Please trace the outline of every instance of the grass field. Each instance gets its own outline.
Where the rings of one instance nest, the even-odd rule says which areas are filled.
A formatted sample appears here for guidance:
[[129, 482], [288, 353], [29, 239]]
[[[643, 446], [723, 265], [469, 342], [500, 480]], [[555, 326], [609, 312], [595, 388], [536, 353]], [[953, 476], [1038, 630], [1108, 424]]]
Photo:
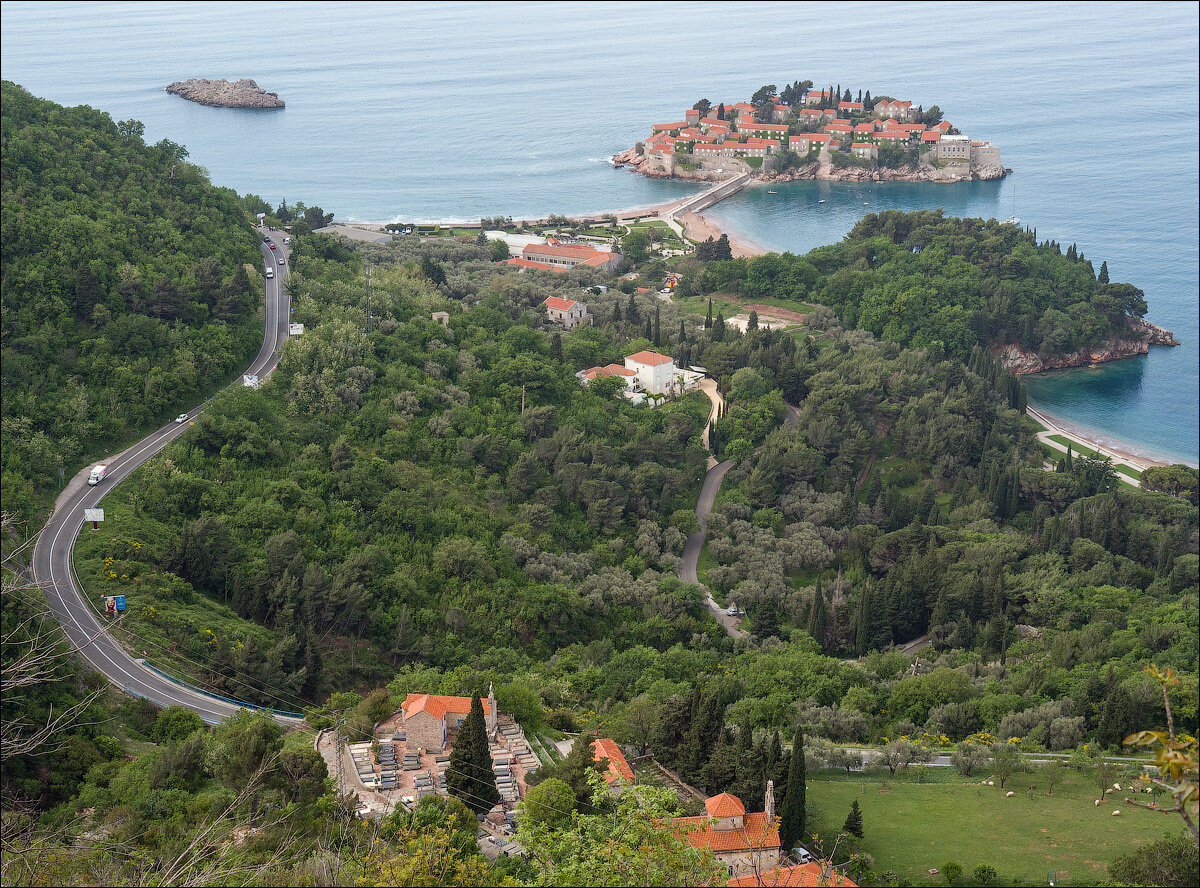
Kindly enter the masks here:
[[1047, 796], [1044, 786], [1030, 794], [1028, 785], [1039, 782], [1035, 774], [1018, 774], [1007, 784], [1016, 794], [1008, 799], [1000, 788], [971, 784], [947, 768], [929, 768], [928, 773], [936, 782], [887, 781], [881, 794], [879, 781], [817, 772], [809, 782], [807, 800], [813, 815], [809, 830], [830, 838], [839, 831], [854, 799], [859, 801], [864, 821], [863, 849], [874, 857], [876, 873], [893, 872], [915, 885], [945, 885], [944, 876], [927, 873], [951, 859], [961, 864], [966, 876], [983, 863], [996, 868], [999, 885], [1046, 884], [1048, 872], [1056, 873], [1056, 884], [1096, 883], [1106, 878], [1108, 863], [1145, 843], [1181, 829], [1179, 819], [1122, 804], [1124, 793], [1115, 792], [1098, 807], [1093, 804], [1097, 793], [1091, 779], [1073, 772]]
[[[1065, 447], [1070, 445], [1074, 453], [1090, 457], [1103, 455], [1094, 450], [1060, 435], [1050, 435], [1049, 439]], [[1129, 477], [1140, 479], [1142, 472], [1127, 465], [1114, 461], [1114, 469], [1119, 472]]]

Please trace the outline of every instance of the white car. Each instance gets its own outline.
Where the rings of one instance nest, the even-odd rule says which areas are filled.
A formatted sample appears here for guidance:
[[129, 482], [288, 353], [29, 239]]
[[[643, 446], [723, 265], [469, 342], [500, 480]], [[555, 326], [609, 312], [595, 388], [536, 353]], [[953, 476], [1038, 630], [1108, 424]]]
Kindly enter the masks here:
[[188, 413], [183, 413], [176, 417], [174, 421], [177, 424], [182, 424], [188, 421]]

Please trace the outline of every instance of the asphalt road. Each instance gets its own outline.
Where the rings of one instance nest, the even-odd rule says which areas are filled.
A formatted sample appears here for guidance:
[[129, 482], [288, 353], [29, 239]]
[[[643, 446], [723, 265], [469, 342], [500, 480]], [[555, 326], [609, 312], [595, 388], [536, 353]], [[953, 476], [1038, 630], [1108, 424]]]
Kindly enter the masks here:
[[[680, 579], [685, 582], [700, 585], [697, 574], [698, 560], [706, 535], [706, 521], [714, 505], [716, 495], [726, 473], [733, 467], [733, 461], [726, 460], [711, 468], [706, 474], [695, 512], [699, 523], [699, 529], [688, 536], [678, 570]], [[708, 588], [701, 585], [706, 597], [707, 606], [729, 635], [735, 638], [744, 637], [747, 633], [738, 627], [738, 619], [727, 614], [724, 608], [717, 604]]]
[[[101, 461], [109, 466], [107, 477], [93, 488], [86, 485], [90, 464], [74, 478], [56, 503], [52, 516], [41, 531], [33, 551], [34, 580], [44, 589], [50, 608], [70, 642], [93, 668], [130, 694], [148, 699], [160, 705], [183, 705], [197, 712], [205, 722], [215, 723], [237, 712], [241, 706], [196, 692], [151, 670], [109, 634], [106, 627], [109, 617], [99, 615], [85, 600], [72, 570], [72, 549], [84, 521], [84, 510], [97, 507], [110, 490], [176, 438], [186, 433], [205, 405], [188, 410], [186, 423], [173, 421], [113, 457]], [[289, 299], [283, 288], [287, 275], [282, 232], [267, 232], [277, 244], [276, 251], [261, 243], [264, 267], [274, 271], [275, 277], [265, 281], [265, 317], [263, 346], [245, 373], [264, 378], [276, 367], [280, 350], [288, 335]], [[276, 715], [277, 720], [288, 725], [299, 724], [299, 719]], [[275, 705], [285, 708], [286, 699]], [[294, 703], [286, 709], [298, 709]]]

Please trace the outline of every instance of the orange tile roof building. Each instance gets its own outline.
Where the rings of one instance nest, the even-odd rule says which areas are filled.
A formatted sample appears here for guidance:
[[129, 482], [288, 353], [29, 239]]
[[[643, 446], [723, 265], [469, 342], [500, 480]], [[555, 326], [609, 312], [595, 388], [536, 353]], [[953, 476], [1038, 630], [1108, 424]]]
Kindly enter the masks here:
[[803, 864], [775, 867], [760, 873], [753, 873], [729, 879], [728, 885], [732, 888], [788, 888], [818, 888], [818, 886], [833, 886], [833, 888], [857, 888], [857, 884], [845, 876], [832, 870], [825, 870], [820, 863], [811, 862]]
[[[445, 748], [447, 729], [460, 727], [471, 710], [472, 697], [417, 694], [409, 693], [401, 707], [404, 727], [407, 735], [406, 741], [410, 748], [421, 747], [430, 750], [441, 750]], [[489, 695], [482, 703], [486, 720], [487, 732], [491, 735], [495, 733], [497, 724], [497, 713], [494, 694], [489, 687]]]
[[551, 296], [542, 303], [542, 307], [546, 308], [548, 318], [552, 321], [561, 325], [568, 330], [584, 324], [591, 325], [593, 317], [587, 310], [586, 304], [582, 302]]
[[613, 271], [622, 258], [620, 254], [601, 251], [584, 245], [531, 244], [524, 247], [521, 258], [561, 268], [572, 268], [579, 265], [605, 268]]
[[602, 763], [604, 768], [602, 775], [605, 782], [615, 789], [619, 789], [621, 784], [627, 784], [631, 785], [636, 782], [634, 774], [619, 746], [611, 739], [599, 738], [594, 741], [594, 760]]
[[719, 862], [726, 866], [730, 876], [739, 876], [767, 871], [778, 864], [781, 848], [777, 819], [774, 813], [774, 797], [773, 784], [768, 782], [765, 812], [747, 813], [739, 797], [725, 792], [708, 799], [705, 804], [707, 816], [674, 818], [670, 824], [693, 848], [711, 850]]

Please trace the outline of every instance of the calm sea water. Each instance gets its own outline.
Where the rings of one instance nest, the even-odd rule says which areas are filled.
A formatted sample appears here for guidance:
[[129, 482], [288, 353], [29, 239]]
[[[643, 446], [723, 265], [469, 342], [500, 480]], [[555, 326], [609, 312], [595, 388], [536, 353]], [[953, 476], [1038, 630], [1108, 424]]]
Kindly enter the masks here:
[[[268, 198], [318, 204], [345, 220], [440, 219], [603, 210], [650, 204], [690, 192], [693, 187], [612, 170], [606, 159], [645, 134], [650, 122], [675, 119], [700, 97], [737, 102], [764, 83], [810, 79], [937, 104], [970, 136], [994, 139], [1015, 174], [1003, 182], [955, 186], [806, 183], [744, 192], [715, 210], [731, 228], [772, 249], [800, 251], [841, 238], [866, 211], [943, 207], [953, 215], [1020, 217], [1040, 235], [1074, 243], [1097, 264], [1107, 258], [1113, 279], [1131, 281], [1146, 289], [1151, 319], [1173, 330], [1185, 345], [1101, 368], [1031, 378], [1031, 400], [1054, 414], [1144, 451], [1196, 463], [1200, 433], [1197, 308], [1197, 4], [746, 4], [258, 4], [3, 3], [0, 72], [38, 95], [66, 104], [86, 104], [145, 122], [147, 138], [182, 142], [216, 182]], [[194, 76], [251, 77], [288, 101], [283, 111], [252, 112], [202, 107], [162, 92], [168, 82]]]

